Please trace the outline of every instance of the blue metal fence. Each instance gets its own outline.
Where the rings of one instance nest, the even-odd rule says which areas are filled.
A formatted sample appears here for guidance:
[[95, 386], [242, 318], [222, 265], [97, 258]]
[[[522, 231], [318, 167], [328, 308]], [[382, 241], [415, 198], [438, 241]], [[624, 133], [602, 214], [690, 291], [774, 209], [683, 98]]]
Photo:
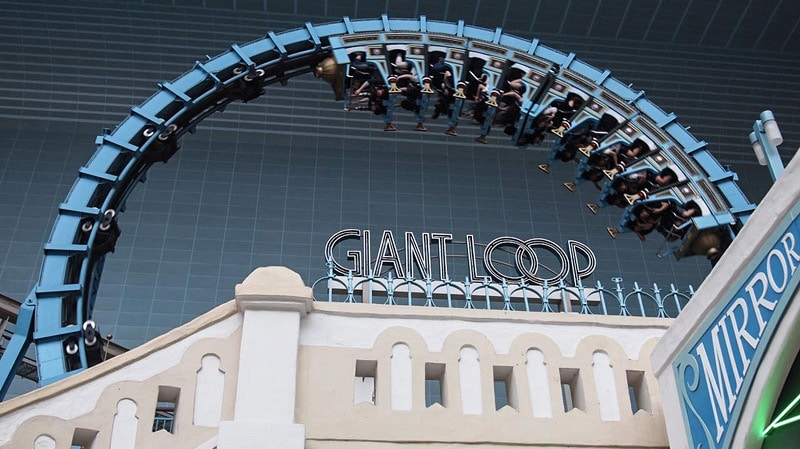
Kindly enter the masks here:
[[676, 318], [694, 294], [694, 288], [690, 286], [683, 292], [672, 283], [667, 290], [655, 284], [648, 288], [642, 287], [635, 281], [632, 288], [626, 288], [621, 277], [612, 277], [610, 285], [603, 285], [599, 280], [592, 286], [584, 286], [580, 281], [575, 285], [569, 285], [562, 281], [556, 285], [534, 285], [523, 280], [518, 283], [495, 282], [488, 278], [473, 283], [468, 277], [464, 282], [450, 280], [416, 279], [412, 277], [394, 278], [390, 272], [386, 277], [372, 276], [358, 277], [349, 272], [346, 276], [338, 275], [330, 264], [328, 274], [313, 283], [314, 300], [320, 302], [362, 303], [392, 305], [557, 313], [566, 312], [585, 314], [671, 318]]

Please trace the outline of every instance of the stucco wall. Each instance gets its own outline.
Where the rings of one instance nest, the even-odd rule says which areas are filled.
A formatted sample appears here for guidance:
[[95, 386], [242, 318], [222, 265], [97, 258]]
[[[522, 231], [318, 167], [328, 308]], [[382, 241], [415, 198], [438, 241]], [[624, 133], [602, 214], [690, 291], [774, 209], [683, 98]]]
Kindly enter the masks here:
[[[223, 379], [224, 391], [216, 420], [233, 418], [241, 327], [241, 315], [235, 314], [236, 306], [229, 303], [163, 336], [129, 352], [61, 381], [0, 404], [0, 448], [11, 449], [49, 447], [68, 448], [75, 439], [76, 432], [90, 435], [83, 440], [92, 442], [86, 449], [125, 447], [114, 442], [113, 433], [122, 432], [131, 438], [136, 447], [201, 448], [206, 441], [216, 441], [217, 429], [212, 425], [199, 426], [194, 424], [197, 377], [206, 356], [216, 357], [219, 362], [217, 369]], [[180, 391], [176, 403], [174, 434], [161, 430], [153, 433], [152, 426], [160, 387], [177, 387]], [[115, 418], [125, 406], [134, 407], [135, 421], [114, 425]], [[49, 446], [49, 440], [55, 441], [56, 446]]]
[[[298, 370], [298, 420], [306, 425], [307, 447], [355, 447], [358, 442], [371, 447], [390, 447], [394, 444], [444, 445], [457, 444], [493, 444], [557, 446], [584, 445], [591, 447], [668, 447], [656, 382], [649, 368], [650, 353], [671, 320], [491, 311], [426, 309], [388, 306], [318, 303], [303, 328]], [[459, 376], [460, 350], [466, 346], [477, 350], [480, 367], [480, 392], [482, 407], [480, 414], [465, 413]], [[544, 356], [550, 400], [551, 418], [534, 417], [534, 403], [540, 399], [532, 395], [526, 368], [528, 351], [538, 349]], [[399, 344], [408, 346], [411, 360], [411, 410], [395, 410], [396, 392], [393, 386], [392, 348]], [[608, 354], [613, 375], [615, 404], [603, 403], [599, 400], [593, 366], [593, 355], [597, 353]], [[374, 363], [375, 403], [354, 404], [356, 363]], [[561, 370], [579, 372], [584, 408], [565, 412], [562, 403]], [[444, 365], [444, 405], [425, 406], [426, 364]], [[495, 368], [511, 371], [510, 380], [516, 393], [516, 404], [495, 411], [493, 383]], [[628, 394], [627, 372], [643, 372], [650, 408], [633, 414]], [[618, 410], [618, 420], [603, 420], [602, 409]]]
[[[194, 321], [129, 352], [90, 369], [0, 405], [0, 448], [66, 448], [77, 443], [88, 449], [168, 448], [177, 449], [458, 447], [593, 447], [668, 448], [661, 402], [649, 361], [654, 346], [673, 320], [668, 319], [330, 303], [311, 303], [311, 293], [296, 273], [281, 267], [259, 268], [236, 288], [236, 298]], [[177, 394], [174, 431], [151, 430], [160, 389]], [[366, 403], [355, 404], [357, 376], [375, 378], [374, 399], [368, 394]], [[426, 377], [441, 381], [442, 401], [426, 407]], [[500, 380], [508, 396], [507, 405], [496, 410], [494, 386]], [[561, 384], [569, 384], [574, 408], [565, 411]], [[628, 387], [635, 389], [640, 410], [633, 412]]]

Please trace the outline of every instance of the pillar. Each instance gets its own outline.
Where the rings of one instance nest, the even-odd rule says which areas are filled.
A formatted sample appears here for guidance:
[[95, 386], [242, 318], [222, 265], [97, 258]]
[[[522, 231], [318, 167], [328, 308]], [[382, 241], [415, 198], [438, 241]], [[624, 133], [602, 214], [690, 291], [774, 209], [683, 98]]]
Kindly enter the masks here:
[[305, 428], [294, 421], [300, 319], [311, 310], [312, 294], [310, 287], [306, 287], [298, 274], [284, 267], [263, 267], [257, 269], [236, 287], [236, 302], [243, 316], [242, 332], [234, 420], [221, 422], [217, 449], [303, 449], [305, 440]]

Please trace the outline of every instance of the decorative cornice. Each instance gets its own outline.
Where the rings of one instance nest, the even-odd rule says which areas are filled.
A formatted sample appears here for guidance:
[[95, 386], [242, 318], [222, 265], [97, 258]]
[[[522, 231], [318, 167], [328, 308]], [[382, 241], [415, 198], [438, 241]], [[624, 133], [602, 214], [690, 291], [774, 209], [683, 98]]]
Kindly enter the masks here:
[[235, 297], [238, 308], [243, 312], [251, 310], [295, 311], [301, 313], [307, 313], [311, 311], [313, 297], [311, 288], [305, 286], [299, 274], [285, 267], [274, 266], [256, 268], [241, 284], [237, 284], [235, 288]]

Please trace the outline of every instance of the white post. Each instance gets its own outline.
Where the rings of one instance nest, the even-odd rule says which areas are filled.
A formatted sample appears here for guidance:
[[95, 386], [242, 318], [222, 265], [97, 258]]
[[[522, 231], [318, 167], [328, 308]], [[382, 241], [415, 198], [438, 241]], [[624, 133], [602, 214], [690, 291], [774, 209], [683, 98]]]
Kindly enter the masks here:
[[412, 363], [410, 349], [408, 345], [400, 343], [392, 346], [390, 382], [391, 380], [391, 406], [392, 410], [412, 410]]
[[549, 380], [544, 358], [544, 353], [538, 349], [529, 349], [526, 355], [526, 373], [528, 378], [530, 399], [532, 406], [533, 416], [539, 418], [550, 418], [553, 416]]
[[305, 286], [298, 274], [284, 267], [257, 268], [243, 283], [236, 286], [236, 301], [244, 316], [243, 323], [234, 420], [221, 422], [217, 449], [303, 449], [305, 441], [305, 430], [303, 425], [295, 423], [294, 418], [300, 318], [311, 310], [312, 294], [311, 289]]
[[601, 421], [620, 421], [621, 417], [620, 411], [619, 398], [617, 391], [615, 378], [608, 354], [601, 351], [595, 351], [592, 356], [593, 361], [592, 363], [596, 392], [599, 405]]
[[482, 384], [481, 369], [477, 350], [471, 346], [465, 346], [461, 348], [459, 355], [459, 371], [460, 389], [462, 405], [462, 410], [463, 414], [482, 415]]

